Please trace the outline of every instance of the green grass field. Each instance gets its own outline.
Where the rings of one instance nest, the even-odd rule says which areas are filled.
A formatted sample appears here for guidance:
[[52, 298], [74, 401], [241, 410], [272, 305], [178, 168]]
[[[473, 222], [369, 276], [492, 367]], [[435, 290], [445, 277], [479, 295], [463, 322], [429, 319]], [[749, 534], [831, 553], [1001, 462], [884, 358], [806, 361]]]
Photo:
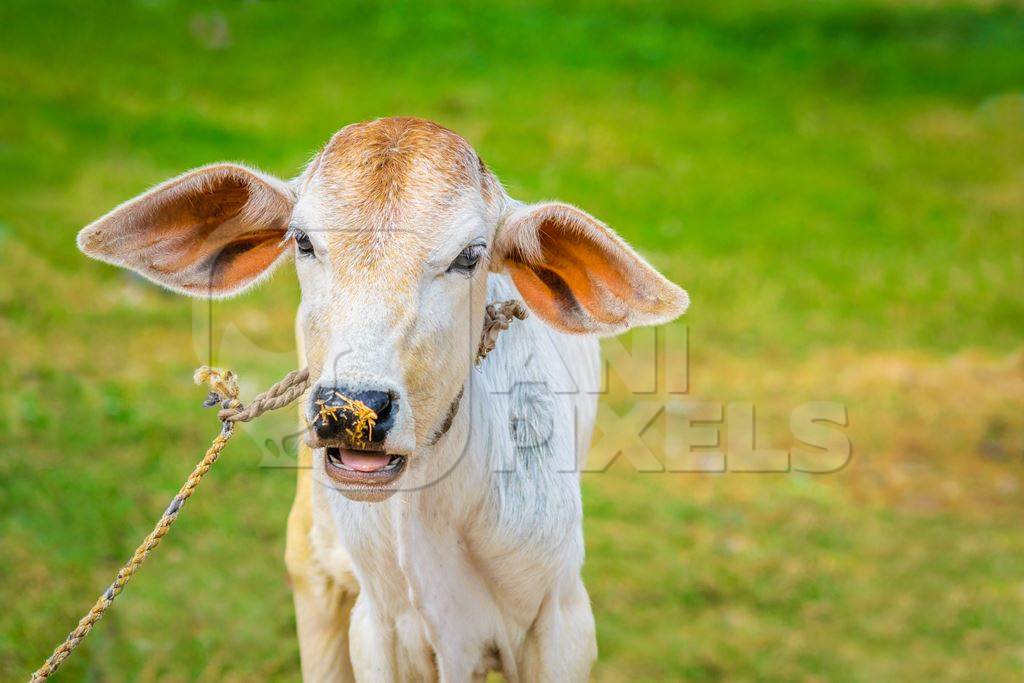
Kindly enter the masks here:
[[[690, 398], [756, 404], [759, 440], [786, 448], [790, 410], [809, 400], [840, 401], [848, 406], [853, 460], [836, 475], [635, 473], [626, 460], [584, 477], [588, 560], [585, 572], [599, 628], [598, 680], [1019, 680], [1024, 677], [1024, 343], [1024, 7], [990, 2], [726, 2], [710, 8], [658, 2], [492, 3], [469, 11], [437, 3], [190, 3], [154, 0], [125, 4], [7, 1], [0, 8], [0, 342], [0, 678], [18, 679], [36, 667], [101, 590], [158, 516], [216, 427], [190, 374], [206, 357], [206, 307], [168, 294], [77, 254], [73, 236], [82, 225], [158, 181], [196, 165], [229, 158], [291, 177], [337, 127], [381, 115], [412, 114], [436, 120], [466, 136], [517, 198], [568, 200], [603, 218], [689, 291]], [[290, 424], [286, 414], [232, 445], [162, 547], [62, 672], [60, 680], [295, 680], [299, 668], [291, 601], [281, 558], [294, 472], [269, 466], [262, 437]], [[249, 396], [293, 366], [292, 314], [298, 290], [287, 268], [269, 286], [214, 308], [215, 360], [240, 370]], [[613, 381], [611, 403], [629, 403], [621, 382]]]

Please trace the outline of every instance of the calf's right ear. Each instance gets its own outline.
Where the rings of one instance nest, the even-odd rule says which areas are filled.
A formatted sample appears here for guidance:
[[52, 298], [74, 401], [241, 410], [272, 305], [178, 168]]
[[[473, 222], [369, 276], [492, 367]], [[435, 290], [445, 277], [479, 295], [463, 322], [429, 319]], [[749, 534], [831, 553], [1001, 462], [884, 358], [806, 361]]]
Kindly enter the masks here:
[[568, 333], [605, 335], [618, 334], [634, 326], [664, 324], [682, 314], [690, 304], [687, 293], [661, 275], [610, 228], [580, 209], [563, 203], [551, 202], [531, 205], [515, 205], [502, 221], [496, 242], [497, 261], [509, 274], [529, 308], [555, 329]]
[[186, 295], [222, 297], [242, 291], [266, 276], [288, 250], [283, 242], [296, 198], [285, 182], [240, 165], [224, 163], [195, 169], [172, 179], [121, 205], [83, 229], [78, 236], [78, 246], [87, 255], [112, 264], [128, 268], [163, 286]]

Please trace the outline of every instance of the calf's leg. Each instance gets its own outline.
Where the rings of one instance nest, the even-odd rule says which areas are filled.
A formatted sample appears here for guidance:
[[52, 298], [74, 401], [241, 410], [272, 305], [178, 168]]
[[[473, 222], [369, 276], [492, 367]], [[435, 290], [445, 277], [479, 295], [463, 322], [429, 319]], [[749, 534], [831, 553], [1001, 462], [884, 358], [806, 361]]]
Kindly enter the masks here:
[[577, 576], [556, 588], [545, 598], [537, 617], [527, 636], [519, 665], [522, 681], [529, 683], [556, 681], [574, 682], [588, 680], [591, 668], [597, 655], [594, 621], [588, 594], [581, 579]]

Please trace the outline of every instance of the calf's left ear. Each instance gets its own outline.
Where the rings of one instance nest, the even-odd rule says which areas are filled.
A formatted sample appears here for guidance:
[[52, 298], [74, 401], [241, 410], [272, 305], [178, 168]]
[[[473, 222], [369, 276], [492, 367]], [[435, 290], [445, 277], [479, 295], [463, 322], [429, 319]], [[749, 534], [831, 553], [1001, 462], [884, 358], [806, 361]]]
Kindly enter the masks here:
[[293, 193], [284, 182], [237, 164], [221, 163], [195, 169], [168, 181], [117, 207], [82, 230], [78, 236], [78, 245], [85, 254], [103, 261], [131, 269], [168, 288], [187, 295], [221, 297], [241, 292], [269, 273], [288, 250], [283, 243], [294, 202]]
[[580, 209], [560, 202], [516, 206], [504, 217], [498, 230], [495, 248], [498, 264], [503, 265], [531, 310], [556, 329], [567, 333], [609, 335], [620, 333], [634, 326], [661, 324], [675, 319], [687, 309], [690, 299], [685, 291], [662, 276], [610, 228]]

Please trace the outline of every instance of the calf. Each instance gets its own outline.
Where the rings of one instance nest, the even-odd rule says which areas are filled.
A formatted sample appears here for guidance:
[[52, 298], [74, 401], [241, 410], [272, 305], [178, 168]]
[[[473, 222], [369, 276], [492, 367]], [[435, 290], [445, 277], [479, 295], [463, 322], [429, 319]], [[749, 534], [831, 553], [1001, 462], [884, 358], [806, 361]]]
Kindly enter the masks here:
[[[580, 574], [584, 553], [578, 468], [587, 451], [596, 410], [593, 391], [555, 391], [548, 387], [597, 387], [599, 366], [598, 336], [674, 319], [688, 307], [686, 293], [660, 275], [609, 228], [578, 208], [560, 203], [523, 204], [511, 199], [464, 138], [435, 124], [412, 118], [389, 118], [349, 126], [337, 132], [297, 179], [285, 182], [237, 164], [216, 164], [187, 172], [114, 209], [79, 233], [79, 247], [90, 256], [134, 270], [164, 286], [187, 295], [221, 297], [237, 294], [265, 278], [283, 259], [294, 257], [302, 294], [296, 321], [300, 365], [308, 366], [313, 385], [300, 411], [309, 441], [301, 447], [296, 497], [288, 521], [286, 561], [293, 585], [303, 675], [310, 681], [476, 680], [498, 670], [510, 681], [584, 681], [596, 656], [593, 616]], [[522, 299], [534, 314], [504, 335], [495, 351], [473, 371], [487, 300]]]

